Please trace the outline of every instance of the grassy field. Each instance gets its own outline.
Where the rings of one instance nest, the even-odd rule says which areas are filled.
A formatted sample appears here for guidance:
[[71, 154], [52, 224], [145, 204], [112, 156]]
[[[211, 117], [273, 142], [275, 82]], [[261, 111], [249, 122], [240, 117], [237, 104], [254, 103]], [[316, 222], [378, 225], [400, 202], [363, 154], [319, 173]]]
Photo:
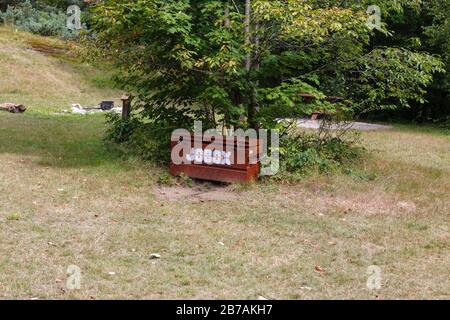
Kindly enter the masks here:
[[21, 103], [27, 106], [32, 113], [37, 110], [51, 112], [70, 109], [72, 103], [78, 103], [84, 106], [95, 106], [103, 100], [112, 100], [119, 102], [120, 92], [112, 89], [108, 71], [102, 70], [101, 66], [94, 68], [88, 64], [82, 64], [77, 62], [67, 53], [68, 45], [60, 40], [36, 36], [0, 26], [0, 101]]
[[[94, 95], [81, 89], [91, 83], [86, 72], [67, 74], [80, 80], [73, 90], [42, 93], [34, 90], [40, 84], [15, 78], [13, 86], [2, 62], [0, 77], [0, 100], [28, 99], [33, 112], [22, 114], [0, 113], [0, 275], [0, 298], [40, 299], [193, 298], [256, 299], [259, 295], [271, 299], [357, 299], [450, 298], [450, 138], [444, 132], [426, 127], [396, 126], [391, 130], [364, 133], [362, 138], [370, 153], [364, 167], [348, 175], [312, 176], [295, 185], [281, 185], [267, 182], [248, 186], [220, 186], [208, 184], [194, 184], [197, 193], [214, 190], [230, 196], [219, 200], [209, 200], [187, 197], [172, 200], [162, 197], [157, 182], [164, 170], [119, 154], [103, 145], [104, 120], [102, 116], [59, 116], [48, 113], [75, 98], [90, 103], [115, 92], [97, 87]], [[22, 37], [17, 37], [15, 44], [0, 45], [0, 59], [9, 60], [11, 54], [17, 58], [16, 64], [34, 65], [36, 61], [49, 59], [58, 65], [58, 59], [27, 50]], [[77, 265], [81, 271], [81, 289], [67, 290], [68, 265]], [[368, 268], [371, 264], [380, 267], [382, 280], [380, 290], [368, 290]], [[172, 190], [182, 193], [190, 191], [188, 187], [178, 186]], [[150, 260], [151, 253], [160, 253], [161, 259]], [[24, 59], [29, 54], [37, 60]], [[7, 37], [2, 29], [0, 39]]]

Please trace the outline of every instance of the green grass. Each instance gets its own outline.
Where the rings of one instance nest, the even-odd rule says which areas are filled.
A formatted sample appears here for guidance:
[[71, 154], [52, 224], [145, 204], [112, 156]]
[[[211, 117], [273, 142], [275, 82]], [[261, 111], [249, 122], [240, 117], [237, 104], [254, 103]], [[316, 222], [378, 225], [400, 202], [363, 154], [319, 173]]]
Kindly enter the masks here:
[[16, 221], [20, 220], [20, 214], [15, 212], [13, 212], [11, 213], [6, 216], [6, 220], [9, 221]]
[[[108, 149], [103, 141], [104, 120], [101, 115], [85, 116], [62, 116], [34, 114], [24, 114], [20, 116], [6, 114], [2, 115], [2, 125], [0, 129], [0, 134], [5, 142], [0, 145], [0, 153], [27, 155], [40, 157], [39, 164], [47, 166], [70, 167], [78, 168], [102, 166], [112, 166], [118, 159], [118, 155]], [[34, 128], [28, 131], [27, 128]]]

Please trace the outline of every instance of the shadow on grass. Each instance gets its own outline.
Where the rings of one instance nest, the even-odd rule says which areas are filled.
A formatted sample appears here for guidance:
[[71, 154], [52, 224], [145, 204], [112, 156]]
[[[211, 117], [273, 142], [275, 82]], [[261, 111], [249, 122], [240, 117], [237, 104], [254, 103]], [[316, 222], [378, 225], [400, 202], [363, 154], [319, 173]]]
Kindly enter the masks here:
[[63, 116], [28, 114], [14, 114], [0, 113], [0, 154], [6, 153], [38, 157], [38, 165], [68, 168], [98, 167], [103, 166], [110, 169], [119, 168], [123, 163], [121, 159], [123, 155], [119, 152], [107, 147], [103, 141], [105, 127], [103, 115], [81, 116], [68, 115]]

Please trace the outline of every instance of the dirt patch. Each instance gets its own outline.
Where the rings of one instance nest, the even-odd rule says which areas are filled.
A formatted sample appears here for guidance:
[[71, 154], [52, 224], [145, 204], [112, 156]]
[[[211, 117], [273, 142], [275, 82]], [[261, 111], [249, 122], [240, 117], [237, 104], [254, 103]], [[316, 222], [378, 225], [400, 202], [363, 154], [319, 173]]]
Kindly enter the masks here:
[[398, 211], [401, 213], [412, 213], [416, 212], [417, 208], [416, 204], [410, 201], [401, 201], [397, 203], [397, 204]]
[[68, 52], [67, 50], [63, 48], [59, 48], [47, 45], [41, 44], [31, 44], [31, 46], [32, 50], [37, 51], [43, 54], [52, 56], [55, 55], [65, 54]]
[[236, 200], [239, 198], [237, 194], [231, 192], [225, 189], [223, 190], [217, 190], [198, 194], [197, 196], [200, 200], [207, 201], [227, 201]]
[[277, 196], [277, 201], [281, 207], [294, 208], [300, 207], [306, 209], [310, 212], [321, 215], [334, 213], [346, 215], [350, 215], [354, 214], [367, 216], [382, 215], [403, 215], [406, 213], [415, 213], [414, 204], [409, 202], [402, 202], [398, 203], [399, 199], [391, 194], [379, 189], [361, 192], [329, 192], [320, 188], [316, 189], [316, 185], [309, 185], [303, 189], [298, 186], [283, 189], [281, 193]]
[[158, 186], [154, 188], [154, 193], [158, 198], [171, 201], [190, 201], [194, 202], [215, 201], [230, 201], [239, 199], [239, 195], [231, 191], [225, 186], [207, 186], [197, 187], [169, 186]]
[[174, 201], [178, 200], [182, 200], [182, 199], [195, 197], [196, 193], [196, 191], [192, 189], [183, 187], [173, 187], [157, 186], [159, 187], [155, 187], [154, 192], [156, 196], [162, 199]]

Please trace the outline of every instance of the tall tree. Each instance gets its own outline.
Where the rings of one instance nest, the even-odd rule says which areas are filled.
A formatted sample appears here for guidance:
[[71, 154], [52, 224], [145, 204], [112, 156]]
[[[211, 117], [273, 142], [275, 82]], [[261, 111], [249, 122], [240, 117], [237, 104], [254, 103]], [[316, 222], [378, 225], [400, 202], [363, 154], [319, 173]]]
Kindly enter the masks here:
[[[334, 112], [360, 113], [369, 110], [406, 106], [423, 98], [425, 88], [432, 80], [433, 73], [442, 69], [442, 64], [434, 57], [423, 52], [414, 52], [408, 48], [370, 47], [371, 41], [376, 33], [389, 34], [388, 26], [384, 23], [378, 32], [367, 27], [367, 6], [360, 1], [314, 0], [252, 0], [232, 1], [204, 0], [191, 1], [135, 0], [106, 0], [94, 7], [93, 28], [96, 34], [93, 49], [113, 60], [123, 71], [120, 81], [138, 92], [140, 101], [145, 107], [140, 116], [172, 125], [187, 126], [194, 117], [212, 125], [234, 126], [246, 114], [248, 126], [262, 125], [268, 127], [277, 124], [276, 118], [307, 115], [318, 109]], [[325, 99], [326, 95], [340, 95], [348, 100], [335, 105]], [[298, 95], [305, 92], [316, 96], [314, 103], [308, 104]]]

